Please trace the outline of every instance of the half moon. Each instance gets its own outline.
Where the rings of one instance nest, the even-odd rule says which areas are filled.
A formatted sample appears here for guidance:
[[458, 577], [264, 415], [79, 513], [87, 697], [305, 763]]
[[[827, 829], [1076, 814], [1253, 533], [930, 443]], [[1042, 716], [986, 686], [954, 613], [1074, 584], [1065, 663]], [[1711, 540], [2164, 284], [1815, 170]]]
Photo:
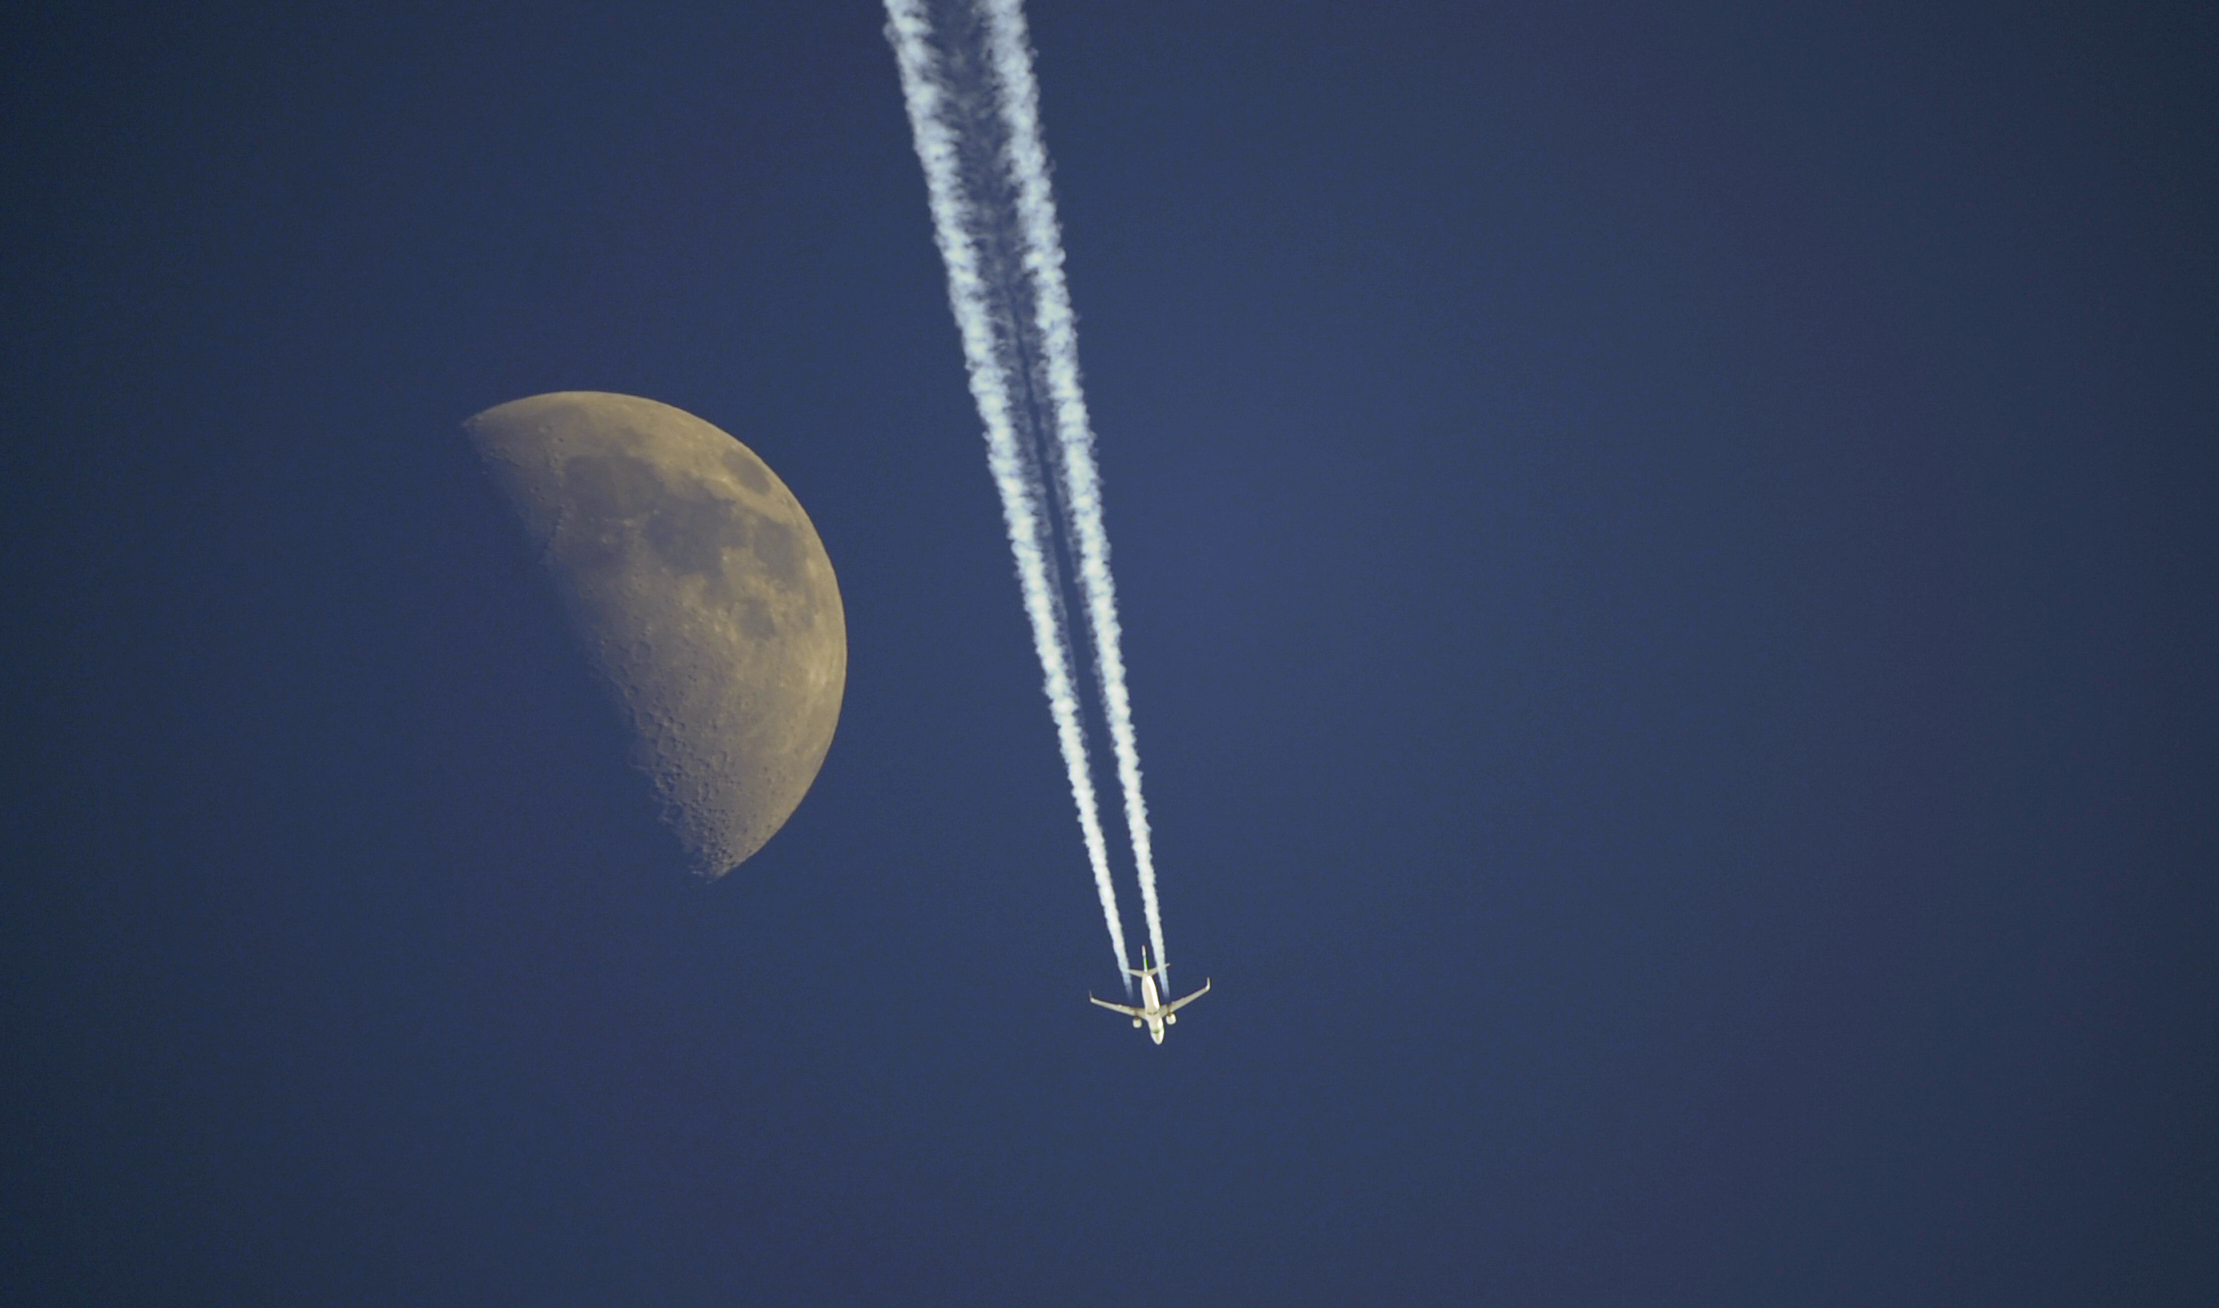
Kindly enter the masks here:
[[829, 557], [797, 498], [755, 454], [724, 431], [679, 409], [639, 397], [565, 391], [516, 400], [478, 413], [463, 425], [559, 589], [571, 623], [632, 731], [634, 763], [651, 778], [666, 823], [685, 847], [698, 875], [712, 881], [756, 852], [786, 821], [813, 782], [833, 736], [844, 688], [846, 657], [844, 615]]

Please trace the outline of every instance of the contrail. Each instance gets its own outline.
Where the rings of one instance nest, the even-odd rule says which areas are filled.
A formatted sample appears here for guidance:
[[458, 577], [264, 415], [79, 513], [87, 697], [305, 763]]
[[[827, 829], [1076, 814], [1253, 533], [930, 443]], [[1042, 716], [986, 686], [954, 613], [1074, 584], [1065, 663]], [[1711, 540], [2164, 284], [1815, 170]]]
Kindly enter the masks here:
[[999, 87], [998, 108], [1007, 139], [1005, 161], [1014, 190], [1023, 262], [1033, 293], [1033, 325], [1039, 364], [1053, 412], [1066, 541], [1072, 542], [1106, 721], [1112, 741], [1148, 932], [1157, 964], [1167, 962], [1150, 838], [1125, 672], [1091, 428], [1080, 383], [1075, 318], [1063, 272], [1064, 257], [1039, 120], [1037, 87], [1021, 0], [977, 0], [987, 20], [988, 59]]
[[1057, 588], [1050, 582], [1049, 520], [1044, 513], [1034, 453], [1019, 440], [1013, 419], [1019, 384], [1004, 358], [1015, 348], [996, 334], [993, 294], [982, 269], [979, 207], [965, 190], [959, 137], [949, 121], [955, 108], [943, 83], [923, 0], [885, 0], [916, 151], [924, 168], [936, 240], [947, 269], [951, 309], [961, 336], [973, 396], [985, 429], [990, 472], [999, 492], [1023, 597], [1090, 865], [1121, 975], [1129, 965], [1070, 668]]

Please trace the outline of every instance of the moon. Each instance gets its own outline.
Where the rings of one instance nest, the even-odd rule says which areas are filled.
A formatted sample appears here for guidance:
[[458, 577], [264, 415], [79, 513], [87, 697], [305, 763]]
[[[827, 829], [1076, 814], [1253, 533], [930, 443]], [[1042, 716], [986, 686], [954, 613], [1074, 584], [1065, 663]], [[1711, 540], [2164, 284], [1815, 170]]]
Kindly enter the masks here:
[[517, 514], [563, 599], [571, 624], [631, 729], [634, 762], [652, 781], [664, 818], [703, 880], [714, 880], [758, 851], [793, 813], [818, 773], [837, 725], [846, 671], [845, 621], [833, 569], [822, 542], [796, 498], [752, 450], [705, 420], [653, 400], [600, 392], [558, 392], [528, 397], [487, 409], [463, 424], [490, 474]]

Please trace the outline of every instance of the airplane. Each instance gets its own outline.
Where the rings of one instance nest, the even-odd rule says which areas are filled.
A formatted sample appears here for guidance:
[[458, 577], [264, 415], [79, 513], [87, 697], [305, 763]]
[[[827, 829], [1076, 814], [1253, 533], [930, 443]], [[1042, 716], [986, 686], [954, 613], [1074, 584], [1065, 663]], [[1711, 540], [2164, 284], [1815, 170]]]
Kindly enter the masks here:
[[1153, 1042], [1160, 1046], [1164, 1039], [1164, 1027], [1175, 1023], [1175, 1011], [1209, 991], [1210, 983], [1207, 979], [1201, 989], [1168, 1004], [1161, 1004], [1155, 981], [1164, 972], [1161, 964], [1149, 967], [1144, 949], [1142, 970], [1126, 969], [1127, 974], [1140, 979], [1142, 1006], [1133, 1007], [1112, 1003], [1088, 996], [1090, 1003], [1131, 1016], [1135, 1028], [1146, 1026]]

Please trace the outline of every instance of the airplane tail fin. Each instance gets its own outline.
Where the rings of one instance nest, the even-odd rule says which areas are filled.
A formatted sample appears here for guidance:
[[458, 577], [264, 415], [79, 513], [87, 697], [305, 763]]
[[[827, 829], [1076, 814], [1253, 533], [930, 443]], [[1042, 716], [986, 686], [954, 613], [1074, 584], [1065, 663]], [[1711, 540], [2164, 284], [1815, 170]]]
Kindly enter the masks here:
[[1137, 979], [1144, 978], [1150, 975], [1154, 975], [1161, 979], [1163, 966], [1159, 963], [1153, 966], [1149, 966], [1147, 951], [1143, 948], [1143, 967], [1139, 969], [1124, 969], [1127, 975]]

